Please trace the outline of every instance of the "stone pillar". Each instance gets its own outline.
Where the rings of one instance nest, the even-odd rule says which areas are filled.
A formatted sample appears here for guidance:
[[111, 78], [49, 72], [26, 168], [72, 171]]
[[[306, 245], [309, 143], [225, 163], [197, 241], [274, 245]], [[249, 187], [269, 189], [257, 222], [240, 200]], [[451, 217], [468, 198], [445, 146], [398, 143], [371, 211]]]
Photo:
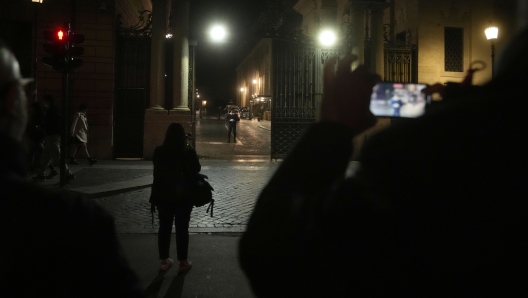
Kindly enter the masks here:
[[383, 11], [388, 7], [388, 3], [376, 3], [371, 6], [370, 15], [371, 13], [371, 22], [370, 26], [371, 30], [370, 38], [371, 44], [371, 52], [370, 71], [378, 74], [383, 76], [384, 70], [384, 56], [383, 23]]
[[189, 111], [188, 104], [189, 68], [189, 42], [188, 38], [189, 26], [189, 0], [173, 0], [172, 10], [173, 20], [173, 32], [174, 54], [173, 77], [174, 77], [173, 88], [173, 110], [180, 111]]
[[163, 110], [165, 95], [164, 89], [165, 91], [164, 47], [166, 32], [166, 0], [152, 0], [152, 27], [151, 50], [151, 63], [150, 86], [150, 106], [149, 110]]
[[337, 23], [337, 4], [335, 0], [324, 0], [326, 1], [322, 1], [319, 11], [320, 26], [323, 28], [332, 27]]
[[143, 157], [147, 159], [151, 158], [155, 148], [163, 143], [164, 135], [169, 123], [168, 112], [164, 109], [165, 99], [165, 86], [164, 43], [166, 38], [167, 10], [166, 8], [167, 0], [152, 0], [152, 27], [151, 50], [150, 98], [150, 106], [145, 112], [143, 146]]
[[352, 36], [352, 47], [351, 52], [359, 57], [358, 58], [355, 64], [354, 62], [353, 68], [358, 64], [363, 64], [365, 59], [364, 54], [364, 42], [365, 14], [368, 3], [356, 1], [350, 2], [351, 10], [351, 17], [352, 29], [350, 33]]
[[172, 122], [178, 122], [182, 124], [188, 133], [191, 131], [193, 126], [191, 112], [188, 106], [189, 102], [189, 41], [188, 37], [189, 31], [189, 0], [172, 0], [172, 16], [173, 42], [174, 46], [173, 83], [173, 93], [172, 108], [169, 112], [169, 120]]

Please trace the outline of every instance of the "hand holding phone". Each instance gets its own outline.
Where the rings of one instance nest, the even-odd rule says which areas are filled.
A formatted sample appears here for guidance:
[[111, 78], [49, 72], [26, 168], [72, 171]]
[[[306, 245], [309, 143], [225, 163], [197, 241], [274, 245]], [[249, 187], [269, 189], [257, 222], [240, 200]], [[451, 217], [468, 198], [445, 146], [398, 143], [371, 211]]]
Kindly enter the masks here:
[[338, 63], [336, 69], [335, 65], [337, 58], [331, 58], [325, 63], [324, 74], [324, 89], [321, 110], [321, 121], [327, 121], [340, 123], [352, 130], [356, 135], [371, 127], [376, 123], [376, 119], [369, 110], [370, 98], [373, 86], [380, 80], [379, 75], [370, 73], [364, 65], [360, 65], [351, 72], [351, 64], [358, 59], [356, 55], [351, 54], [342, 58]]
[[426, 106], [430, 101], [422, 91], [426, 86], [426, 84], [405, 83], [381, 82], [373, 86], [370, 104], [370, 110], [375, 116], [398, 117], [415, 118], [424, 114]]

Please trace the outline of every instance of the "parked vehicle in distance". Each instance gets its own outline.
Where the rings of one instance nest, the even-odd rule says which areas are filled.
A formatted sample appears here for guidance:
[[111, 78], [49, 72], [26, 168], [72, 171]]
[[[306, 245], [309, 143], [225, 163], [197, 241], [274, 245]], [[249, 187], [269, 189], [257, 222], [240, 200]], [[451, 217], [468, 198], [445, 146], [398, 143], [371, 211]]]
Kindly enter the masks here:
[[242, 107], [240, 110], [240, 118], [244, 118], [245, 119], [250, 118], [250, 114], [249, 110], [245, 107]]
[[234, 105], [227, 105], [226, 108], [227, 113], [230, 113], [228, 112], [232, 110], [231, 109], [241, 110], [240, 109], [238, 106]]

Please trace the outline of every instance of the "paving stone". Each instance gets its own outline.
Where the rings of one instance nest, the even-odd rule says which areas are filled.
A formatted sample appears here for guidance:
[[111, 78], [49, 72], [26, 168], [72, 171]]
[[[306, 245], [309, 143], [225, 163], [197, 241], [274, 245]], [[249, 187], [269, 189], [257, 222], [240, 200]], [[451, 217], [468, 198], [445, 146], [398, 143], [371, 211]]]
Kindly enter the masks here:
[[[213, 195], [215, 202], [213, 217], [206, 213], [207, 206], [193, 209], [190, 222], [190, 231], [199, 232], [206, 229], [220, 232], [234, 228], [243, 231], [255, 204], [258, 196], [280, 163], [267, 161], [263, 162], [246, 162], [242, 165], [236, 162], [214, 161], [202, 161], [203, 168], [202, 172], [208, 176], [210, 182], [215, 189]], [[149, 201], [151, 191], [149, 187], [120, 194], [100, 198], [92, 199], [114, 216], [117, 233], [156, 233], [159, 226], [156, 212], [153, 225]]]

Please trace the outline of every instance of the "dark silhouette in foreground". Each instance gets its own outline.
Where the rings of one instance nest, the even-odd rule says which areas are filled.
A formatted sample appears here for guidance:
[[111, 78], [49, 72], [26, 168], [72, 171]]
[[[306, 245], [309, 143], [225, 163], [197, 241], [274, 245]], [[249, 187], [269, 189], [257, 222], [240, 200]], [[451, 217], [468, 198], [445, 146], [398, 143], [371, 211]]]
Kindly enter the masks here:
[[446, 102], [418, 118], [397, 123], [369, 139], [361, 152], [359, 169], [351, 178], [344, 175], [353, 149], [351, 139], [372, 125], [376, 121], [368, 109], [369, 97], [376, 78], [360, 66], [351, 73], [350, 66], [355, 57], [344, 57], [334, 74], [332, 60], [325, 70], [325, 83], [321, 122], [311, 126], [283, 162], [261, 194], [240, 243], [240, 262], [258, 297], [341, 297], [522, 296], [528, 291], [527, 232], [528, 213], [527, 162], [528, 144], [525, 139], [528, 123], [528, 87], [526, 83], [528, 63], [528, 28], [525, 28], [503, 55], [510, 56], [500, 68], [494, 80], [481, 87], [464, 88], [450, 85], [444, 92]]
[[13, 54], [0, 43], [0, 220], [0, 297], [143, 297], [143, 293], [137, 277], [129, 267], [123, 255], [115, 233], [113, 218], [99, 206], [89, 200], [61, 191], [55, 191], [43, 188], [26, 179], [27, 159], [20, 146], [26, 124], [26, 98], [24, 87], [28, 80], [21, 78], [18, 63]]

